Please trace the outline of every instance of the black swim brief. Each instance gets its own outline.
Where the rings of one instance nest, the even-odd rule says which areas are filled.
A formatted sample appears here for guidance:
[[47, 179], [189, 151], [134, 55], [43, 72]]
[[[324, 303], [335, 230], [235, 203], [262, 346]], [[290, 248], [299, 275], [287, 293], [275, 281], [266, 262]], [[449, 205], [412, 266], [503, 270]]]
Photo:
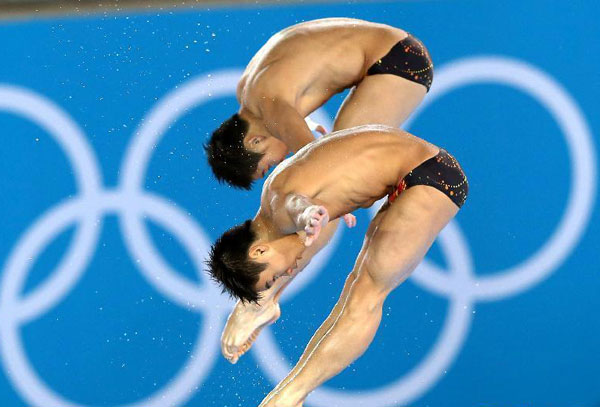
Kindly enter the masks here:
[[467, 178], [461, 167], [455, 158], [444, 150], [440, 149], [439, 153], [435, 156], [425, 161], [407, 174], [399, 183], [392, 193], [388, 194], [388, 200], [391, 204], [404, 190], [417, 185], [424, 185], [433, 187], [447, 195], [450, 200], [460, 208], [465, 202], [467, 198], [469, 187]]
[[433, 78], [433, 64], [427, 49], [418, 39], [409, 34], [408, 36], [394, 45], [388, 53], [371, 66], [367, 72], [367, 75], [385, 74], [392, 74], [425, 86], [429, 92]]

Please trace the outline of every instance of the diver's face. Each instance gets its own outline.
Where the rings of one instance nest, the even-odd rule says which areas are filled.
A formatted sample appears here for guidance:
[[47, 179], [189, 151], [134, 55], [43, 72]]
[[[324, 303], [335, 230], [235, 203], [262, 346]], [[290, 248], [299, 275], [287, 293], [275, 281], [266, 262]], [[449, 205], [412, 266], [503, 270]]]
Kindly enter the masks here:
[[270, 289], [275, 283], [278, 279], [283, 277], [290, 276], [294, 271], [298, 264], [287, 264], [287, 262], [281, 261], [275, 261], [270, 263], [264, 271], [260, 273], [258, 282], [255, 287], [256, 291], [261, 292]]
[[256, 170], [253, 176], [254, 180], [262, 178], [267, 174], [270, 169], [284, 160], [289, 151], [287, 147], [283, 142], [276, 138], [271, 136], [257, 135], [250, 134], [246, 137], [245, 146], [249, 151], [251, 151], [263, 154], [262, 158], [259, 162]]
[[266, 243], [261, 243], [251, 247], [249, 253], [250, 258], [256, 262], [265, 264], [268, 266], [260, 273], [258, 282], [256, 284], [255, 289], [260, 292], [269, 289], [275, 282], [279, 278], [293, 274], [298, 267], [298, 260], [301, 258], [302, 248], [293, 242], [297, 235], [290, 235], [272, 242]]

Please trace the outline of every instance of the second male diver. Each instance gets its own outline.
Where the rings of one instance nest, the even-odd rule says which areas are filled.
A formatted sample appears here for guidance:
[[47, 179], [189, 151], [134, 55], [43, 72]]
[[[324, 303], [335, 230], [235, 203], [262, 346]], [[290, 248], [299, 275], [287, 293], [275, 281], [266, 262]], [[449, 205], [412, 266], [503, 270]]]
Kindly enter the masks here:
[[433, 75], [433, 65], [427, 49], [420, 41], [403, 30], [387, 25], [346, 18], [329, 18], [305, 22], [287, 28], [273, 35], [251, 60], [238, 83], [236, 95], [240, 106], [239, 111], [224, 122], [212, 135], [205, 147], [209, 163], [217, 179], [241, 188], [249, 189], [254, 180], [261, 178], [291, 152], [295, 152], [315, 139], [304, 119], [336, 94], [348, 88], [353, 88], [336, 115], [333, 131], [369, 124], [380, 124], [396, 127], [403, 123], [420, 103], [431, 86]]

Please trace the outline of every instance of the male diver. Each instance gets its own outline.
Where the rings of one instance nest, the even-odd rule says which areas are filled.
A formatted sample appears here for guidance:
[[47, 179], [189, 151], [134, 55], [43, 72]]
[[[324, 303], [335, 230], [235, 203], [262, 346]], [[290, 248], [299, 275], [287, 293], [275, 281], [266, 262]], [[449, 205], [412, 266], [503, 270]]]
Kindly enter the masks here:
[[[253, 181], [263, 176], [290, 153], [315, 140], [304, 118], [336, 94], [349, 87], [353, 88], [337, 113], [333, 131], [368, 124], [380, 124], [396, 127], [402, 124], [422, 100], [432, 83], [433, 67], [428, 51], [419, 40], [402, 30], [386, 25], [345, 18], [330, 18], [311, 21], [291, 26], [272, 36], [250, 61], [238, 85], [237, 92], [240, 110], [220, 126], [212, 135], [205, 147], [209, 162], [217, 179], [241, 188], [250, 188]], [[238, 302], [228, 320], [222, 336], [222, 351], [225, 357], [233, 363], [249, 348], [262, 328], [276, 320], [280, 314], [278, 302], [282, 291], [291, 279], [281, 279], [263, 296], [258, 304]], [[294, 275], [305, 266], [313, 255], [335, 233], [335, 223], [322, 232], [323, 237], [305, 253]], [[353, 225], [352, 215], [348, 215], [347, 220]]]
[[397, 127], [414, 111], [429, 90], [433, 77], [433, 65], [427, 50], [420, 41], [403, 30], [386, 25], [348, 18], [328, 18], [305, 22], [287, 28], [273, 35], [251, 60], [238, 83], [236, 96], [240, 105], [239, 111], [220, 125], [205, 146], [208, 160], [216, 178], [239, 188], [250, 189], [254, 180], [261, 178], [291, 152], [295, 152], [315, 138], [304, 119], [335, 95], [345, 89], [353, 87], [337, 114], [333, 131], [365, 124], [381, 124]]
[[468, 181], [458, 162], [446, 151], [398, 129], [374, 124], [335, 132], [308, 145], [278, 166], [263, 184], [260, 209], [254, 218], [225, 232], [212, 247], [208, 264], [211, 275], [231, 294], [245, 301], [258, 301], [261, 292], [268, 289], [284, 276], [294, 273], [306, 247], [312, 245], [328, 222], [361, 207], [368, 207], [387, 194], [388, 200], [370, 223], [362, 248], [334, 309], [312, 338], [296, 366], [263, 401], [262, 407], [300, 407], [307, 395], [322, 383], [341, 371], [364, 352], [370, 344], [381, 321], [383, 303], [388, 294], [406, 279], [420, 262], [440, 231], [456, 214], [468, 195]]

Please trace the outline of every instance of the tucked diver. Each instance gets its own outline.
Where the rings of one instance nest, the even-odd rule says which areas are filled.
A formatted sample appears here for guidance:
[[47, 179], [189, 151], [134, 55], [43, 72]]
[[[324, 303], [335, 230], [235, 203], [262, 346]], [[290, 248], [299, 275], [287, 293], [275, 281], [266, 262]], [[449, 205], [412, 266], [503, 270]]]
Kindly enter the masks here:
[[237, 98], [240, 105], [239, 111], [223, 123], [212, 135], [205, 147], [209, 163], [217, 179], [241, 188], [249, 189], [254, 181], [262, 177], [290, 153], [313, 141], [314, 137], [304, 119], [335, 95], [345, 89], [353, 87], [337, 114], [333, 131], [368, 124], [380, 124], [398, 127], [418, 106], [431, 86], [433, 75], [433, 65], [427, 49], [420, 41], [403, 30], [386, 25], [348, 18], [329, 18], [306, 22], [289, 27], [273, 35], [251, 60], [237, 85]]
[[360, 207], [368, 207], [387, 194], [388, 200], [370, 223], [360, 252], [334, 309], [312, 338], [296, 366], [263, 401], [261, 407], [300, 406], [308, 394], [322, 383], [341, 371], [364, 352], [370, 344], [381, 321], [383, 303], [388, 294], [406, 279], [421, 261], [437, 235], [456, 214], [467, 198], [468, 182], [458, 162], [446, 151], [400, 130], [384, 126], [370, 125], [339, 131], [310, 144], [278, 166], [264, 183], [259, 210], [254, 218], [225, 232], [212, 247], [209, 263], [211, 275], [230, 293], [243, 300], [256, 301], [262, 292], [286, 275], [293, 274], [307, 246], [311, 246], [330, 219], [338, 218]]

